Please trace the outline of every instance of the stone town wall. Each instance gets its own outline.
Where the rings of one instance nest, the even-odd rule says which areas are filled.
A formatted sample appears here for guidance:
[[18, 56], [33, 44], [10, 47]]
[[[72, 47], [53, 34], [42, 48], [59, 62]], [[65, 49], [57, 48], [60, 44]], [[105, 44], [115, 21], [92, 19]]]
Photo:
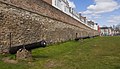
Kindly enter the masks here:
[[95, 35], [95, 32], [97, 35], [97, 32], [95, 30], [91, 29], [83, 24], [74, 19], [66, 14], [65, 14], [57, 9], [46, 3], [40, 0], [5, 0], [0, 0], [0, 47], [9, 47], [10, 45], [10, 33], [11, 31], [11, 36], [12, 46], [27, 44], [31, 43], [38, 42], [44, 39], [45, 40], [49, 43], [63, 42], [64, 41], [71, 40], [75, 39], [77, 32], [77, 36], [82, 36]]
[[43, 0], [43, 1], [48, 3], [48, 4], [52, 5], [52, 0]]

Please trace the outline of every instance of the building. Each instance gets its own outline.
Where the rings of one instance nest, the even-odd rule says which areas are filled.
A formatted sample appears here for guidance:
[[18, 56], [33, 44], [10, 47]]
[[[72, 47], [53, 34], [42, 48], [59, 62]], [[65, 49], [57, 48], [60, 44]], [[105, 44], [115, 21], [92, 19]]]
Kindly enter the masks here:
[[112, 27], [102, 27], [101, 26], [100, 31], [101, 36], [112, 36], [114, 33], [114, 29], [113, 31]]
[[114, 36], [119, 36], [120, 34], [120, 30], [115, 29], [113, 33], [114, 33]]
[[80, 12], [79, 14], [79, 17], [80, 21], [86, 24], [87, 24], [87, 18], [82, 16]]
[[91, 21], [87, 21], [87, 25], [92, 28], [94, 29], [94, 25], [95, 23], [94, 22], [90, 20]]
[[98, 24], [96, 23], [94, 23], [94, 29], [97, 30], [98, 30]]
[[68, 15], [80, 22], [95, 30], [98, 30], [98, 24], [97, 24], [92, 21], [88, 21], [86, 17], [82, 16], [81, 13], [77, 13], [74, 9], [75, 8], [70, 7], [69, 4], [68, 0], [42, 0], [44, 1], [56, 8]]
[[100, 30], [100, 35], [103, 36], [116, 36], [120, 35], [120, 33], [118, 29], [115, 29], [111, 27], [101, 27]]
[[69, 4], [67, 0], [52, 0], [52, 6], [53, 6], [65, 13], [69, 15], [70, 15], [69, 9], [70, 10]]

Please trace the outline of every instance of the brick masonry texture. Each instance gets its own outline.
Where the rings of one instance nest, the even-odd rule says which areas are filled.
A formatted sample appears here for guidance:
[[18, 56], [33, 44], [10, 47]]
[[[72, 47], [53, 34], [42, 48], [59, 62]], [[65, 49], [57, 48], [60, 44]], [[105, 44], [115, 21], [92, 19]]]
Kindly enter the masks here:
[[[0, 0], [0, 47], [4, 46], [2, 47], [8, 48], [10, 45], [10, 31], [11, 33], [12, 46], [14, 46], [26, 44], [37, 42], [38, 42], [44, 39], [45, 40], [49, 43], [64, 42], [62, 41], [72, 40], [76, 38], [76, 36], [88, 36], [88, 34], [89, 32], [89, 35], [93, 35], [97, 34], [97, 31], [93, 30], [81, 23], [71, 17], [48, 4], [40, 0], [24, 0], [26, 1], [20, 0]], [[78, 33], [77, 35], [75, 34]]]
[[52, 0], [43, 0], [43, 1], [48, 3], [48, 4], [52, 5]]

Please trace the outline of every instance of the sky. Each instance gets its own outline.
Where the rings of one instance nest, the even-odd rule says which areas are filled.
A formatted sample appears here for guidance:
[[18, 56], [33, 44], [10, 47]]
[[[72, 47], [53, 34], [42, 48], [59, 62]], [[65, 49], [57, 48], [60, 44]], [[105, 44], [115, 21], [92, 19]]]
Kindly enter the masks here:
[[101, 26], [111, 26], [116, 25], [120, 23], [120, 0], [68, 0], [70, 7], [74, 8], [76, 11], [77, 12], [83, 14], [81, 15], [87, 17], [88, 21], [89, 20], [95, 21], [94, 22], [99, 24]]

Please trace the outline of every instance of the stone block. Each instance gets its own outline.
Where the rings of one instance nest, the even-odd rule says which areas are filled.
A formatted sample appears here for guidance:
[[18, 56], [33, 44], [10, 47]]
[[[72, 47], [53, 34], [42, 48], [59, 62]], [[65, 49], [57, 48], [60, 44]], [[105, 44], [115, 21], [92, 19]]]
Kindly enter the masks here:
[[31, 52], [25, 49], [19, 49], [16, 54], [16, 59], [19, 60], [32, 60], [32, 56]]

